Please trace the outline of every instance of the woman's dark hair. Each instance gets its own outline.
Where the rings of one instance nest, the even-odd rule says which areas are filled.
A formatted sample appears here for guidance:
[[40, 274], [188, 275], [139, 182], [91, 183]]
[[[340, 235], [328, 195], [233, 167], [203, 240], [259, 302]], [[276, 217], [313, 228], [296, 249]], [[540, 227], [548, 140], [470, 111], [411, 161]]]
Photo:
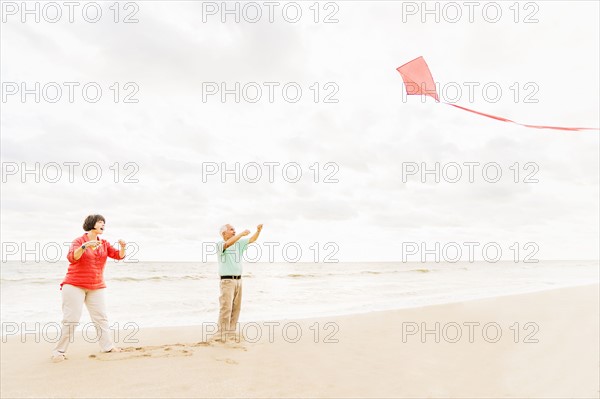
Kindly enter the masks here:
[[94, 229], [95, 225], [98, 221], [102, 221], [106, 223], [105, 219], [102, 215], [96, 214], [94, 215], [90, 215], [85, 218], [83, 225], [83, 230], [87, 232]]

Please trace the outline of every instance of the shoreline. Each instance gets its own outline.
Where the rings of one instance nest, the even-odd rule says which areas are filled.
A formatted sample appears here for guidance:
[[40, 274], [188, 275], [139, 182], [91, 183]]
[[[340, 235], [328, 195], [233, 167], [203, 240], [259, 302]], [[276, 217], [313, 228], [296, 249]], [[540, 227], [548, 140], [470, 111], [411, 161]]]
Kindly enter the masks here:
[[[526, 291], [518, 291], [500, 294], [496, 294], [487, 296], [481, 296], [465, 299], [454, 299], [444, 302], [425, 304], [410, 305], [386, 309], [363, 311], [339, 313], [335, 312], [330, 314], [309, 316], [305, 316], [289, 318], [278, 318], [277, 321], [290, 320], [310, 320], [336, 317], [357, 316], [381, 312], [392, 312], [397, 310], [425, 308], [439, 306], [449, 305], [459, 303], [490, 299], [545, 292], [573, 288], [579, 288], [596, 286], [600, 283], [586, 283], [554, 287], [540, 288], [531, 289]], [[143, 326], [139, 329], [172, 328], [188, 328], [201, 326], [203, 324], [177, 324], [175, 325], [165, 325]], [[261, 322], [272, 321], [272, 318], [260, 318], [255, 318], [251, 321], [240, 321], [241, 324], [252, 322]], [[28, 325], [38, 323], [35, 321], [18, 322], [18, 324], [25, 323]], [[0, 329], [0, 339], [4, 338], [5, 334], [4, 329]], [[45, 322], [46, 324], [51, 323], [58, 323], [55, 321], [53, 322]], [[213, 319], [217, 320], [217, 313]], [[111, 321], [109, 313], [109, 322]]]

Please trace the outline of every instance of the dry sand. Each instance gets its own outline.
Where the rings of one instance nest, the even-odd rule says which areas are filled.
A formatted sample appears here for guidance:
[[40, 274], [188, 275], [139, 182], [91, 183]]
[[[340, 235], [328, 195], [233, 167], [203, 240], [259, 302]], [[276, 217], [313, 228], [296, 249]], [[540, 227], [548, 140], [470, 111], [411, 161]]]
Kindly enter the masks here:
[[[121, 332], [119, 345], [125, 352], [101, 354], [97, 344], [86, 341], [79, 335], [69, 349], [68, 359], [60, 363], [50, 362], [51, 342], [35, 342], [35, 335], [28, 335], [24, 344], [19, 336], [8, 337], [1, 345], [1, 394], [3, 398], [26, 397], [346, 397], [480, 398], [497, 397], [541, 398], [555, 397], [596, 398], [600, 397], [599, 310], [599, 285], [591, 285], [427, 307], [307, 320], [279, 321], [271, 343], [268, 336], [269, 328], [264, 322], [257, 322], [264, 336], [257, 342], [253, 342], [258, 325], [245, 325], [246, 340], [221, 343], [203, 340], [203, 328], [199, 326], [144, 329], [133, 336], [139, 343], [125, 343]], [[435, 322], [439, 322], [438, 343], [435, 332], [422, 336], [422, 327], [435, 331]], [[416, 326], [420, 330], [411, 335], [407, 333]], [[301, 337], [294, 343], [297, 331], [301, 331]], [[316, 324], [320, 335], [315, 337]], [[457, 339], [458, 326], [462, 335]]]

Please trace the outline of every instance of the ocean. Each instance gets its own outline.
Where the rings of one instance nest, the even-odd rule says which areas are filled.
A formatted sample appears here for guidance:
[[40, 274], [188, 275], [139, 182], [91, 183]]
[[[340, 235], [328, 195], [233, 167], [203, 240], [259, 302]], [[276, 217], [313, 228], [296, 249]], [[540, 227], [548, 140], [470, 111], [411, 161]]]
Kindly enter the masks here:
[[[427, 263], [245, 263], [244, 268], [243, 300], [240, 322], [305, 318], [369, 312], [452, 302], [597, 283], [599, 283], [599, 261], [541, 261], [537, 263], [498, 262], [494, 264], [485, 262]], [[135, 323], [141, 328], [148, 327], [198, 325], [205, 322], [216, 322], [218, 314], [219, 282], [216, 263], [162, 262], [116, 263], [109, 259], [105, 271], [107, 307], [110, 325]], [[3, 326], [7, 323], [58, 323], [62, 319], [60, 285], [68, 267], [66, 262], [49, 263], [21, 262], [3, 262], [0, 269], [1, 319]], [[90, 322], [89, 316], [84, 308], [81, 323]]]

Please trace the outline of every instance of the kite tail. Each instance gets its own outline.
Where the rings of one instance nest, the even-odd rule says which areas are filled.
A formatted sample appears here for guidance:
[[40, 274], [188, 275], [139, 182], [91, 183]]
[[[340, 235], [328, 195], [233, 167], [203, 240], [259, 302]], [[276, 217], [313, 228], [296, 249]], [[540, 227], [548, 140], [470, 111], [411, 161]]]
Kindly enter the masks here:
[[543, 129], [547, 129], [567, 131], [577, 131], [594, 130], [598, 131], [600, 128], [580, 127], [560, 127], [554, 126], [536, 125], [532, 125], [524, 124], [510, 120], [505, 118], [484, 113], [480, 112], [467, 108], [455, 104], [447, 103], [443, 103], [469, 112], [470, 112], [493, 119], [505, 122], [509, 122], [530, 128]]

